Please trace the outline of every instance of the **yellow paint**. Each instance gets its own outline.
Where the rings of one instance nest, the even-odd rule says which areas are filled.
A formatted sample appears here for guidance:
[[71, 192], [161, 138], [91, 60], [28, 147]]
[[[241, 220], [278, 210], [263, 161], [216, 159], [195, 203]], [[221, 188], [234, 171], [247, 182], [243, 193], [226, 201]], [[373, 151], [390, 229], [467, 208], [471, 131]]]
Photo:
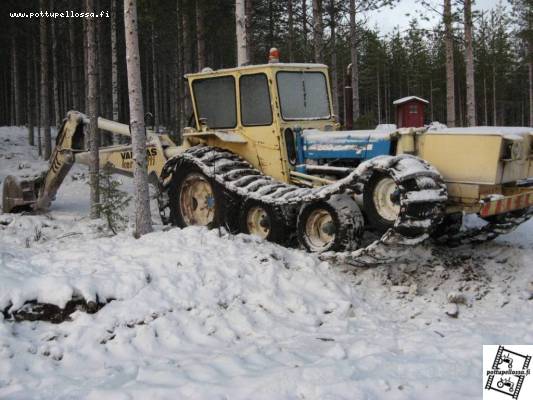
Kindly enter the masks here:
[[500, 160], [502, 141], [502, 137], [498, 135], [439, 134], [429, 133], [423, 135], [419, 141], [419, 156], [433, 164], [448, 182], [495, 184], [501, 182], [502, 166]]

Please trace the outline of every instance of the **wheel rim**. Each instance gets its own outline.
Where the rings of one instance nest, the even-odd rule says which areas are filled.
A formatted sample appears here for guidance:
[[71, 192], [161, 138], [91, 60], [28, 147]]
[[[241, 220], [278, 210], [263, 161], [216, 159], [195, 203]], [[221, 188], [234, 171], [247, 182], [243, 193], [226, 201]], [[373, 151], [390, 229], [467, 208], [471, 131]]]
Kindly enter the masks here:
[[398, 187], [392, 178], [388, 177], [383, 177], [376, 185], [373, 194], [373, 200], [377, 213], [384, 219], [393, 223], [397, 218], [400, 212], [400, 206], [392, 200], [396, 194]]
[[213, 222], [215, 215], [215, 199], [213, 190], [211, 185], [203, 175], [194, 173], [186, 177], [181, 187], [180, 194], [180, 208], [181, 214], [186, 225], [191, 226], [191, 225], [206, 226]]
[[249, 209], [247, 214], [246, 221], [247, 226], [249, 234], [255, 235], [263, 239], [267, 238], [271, 230], [270, 219], [268, 214], [264, 208], [258, 206], [254, 206]]
[[331, 232], [331, 228], [333, 224], [333, 220], [330, 213], [326, 210], [322, 209], [318, 209], [311, 212], [306, 222], [305, 233], [308, 241], [311, 246], [317, 249], [322, 249], [328, 247], [335, 239], [335, 233]]

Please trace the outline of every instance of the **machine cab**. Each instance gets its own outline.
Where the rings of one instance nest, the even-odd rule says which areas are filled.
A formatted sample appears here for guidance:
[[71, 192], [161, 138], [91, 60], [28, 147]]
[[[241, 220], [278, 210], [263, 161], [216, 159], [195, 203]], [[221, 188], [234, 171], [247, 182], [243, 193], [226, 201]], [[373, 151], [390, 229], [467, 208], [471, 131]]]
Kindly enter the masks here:
[[207, 69], [199, 73], [187, 75], [194, 114], [195, 127], [186, 129], [183, 136], [191, 145], [200, 141], [209, 145], [226, 148], [239, 154], [256, 167], [279, 180], [289, 182], [291, 173], [295, 166], [294, 127], [332, 130], [337, 128], [332, 109], [327, 66], [318, 64], [296, 64], [270, 63], [263, 65], [248, 66], [214, 71]]

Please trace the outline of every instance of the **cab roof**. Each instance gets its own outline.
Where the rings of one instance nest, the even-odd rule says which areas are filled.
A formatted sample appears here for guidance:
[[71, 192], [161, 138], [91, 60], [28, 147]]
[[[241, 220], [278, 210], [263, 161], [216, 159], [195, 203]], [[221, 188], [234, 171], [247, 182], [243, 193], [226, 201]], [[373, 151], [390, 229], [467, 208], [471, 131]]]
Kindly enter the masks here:
[[281, 70], [285, 69], [290, 70], [296, 69], [309, 70], [321, 70], [329, 68], [325, 64], [309, 63], [269, 63], [265, 64], [251, 65], [237, 67], [214, 70], [203, 71], [194, 73], [184, 74], [185, 78], [194, 77], [198, 77], [215, 75], [222, 74], [229, 74], [242, 71], [273, 69]]

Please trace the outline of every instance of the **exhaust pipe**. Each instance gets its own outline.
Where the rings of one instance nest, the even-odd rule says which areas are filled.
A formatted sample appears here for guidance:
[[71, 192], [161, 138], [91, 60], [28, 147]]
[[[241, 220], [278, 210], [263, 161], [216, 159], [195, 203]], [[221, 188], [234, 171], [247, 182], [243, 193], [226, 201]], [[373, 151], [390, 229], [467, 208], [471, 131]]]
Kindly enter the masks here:
[[347, 131], [353, 129], [353, 89], [351, 85], [352, 69], [352, 65], [351, 63], [347, 66], [346, 75], [346, 80], [347, 84], [344, 89], [344, 126]]

